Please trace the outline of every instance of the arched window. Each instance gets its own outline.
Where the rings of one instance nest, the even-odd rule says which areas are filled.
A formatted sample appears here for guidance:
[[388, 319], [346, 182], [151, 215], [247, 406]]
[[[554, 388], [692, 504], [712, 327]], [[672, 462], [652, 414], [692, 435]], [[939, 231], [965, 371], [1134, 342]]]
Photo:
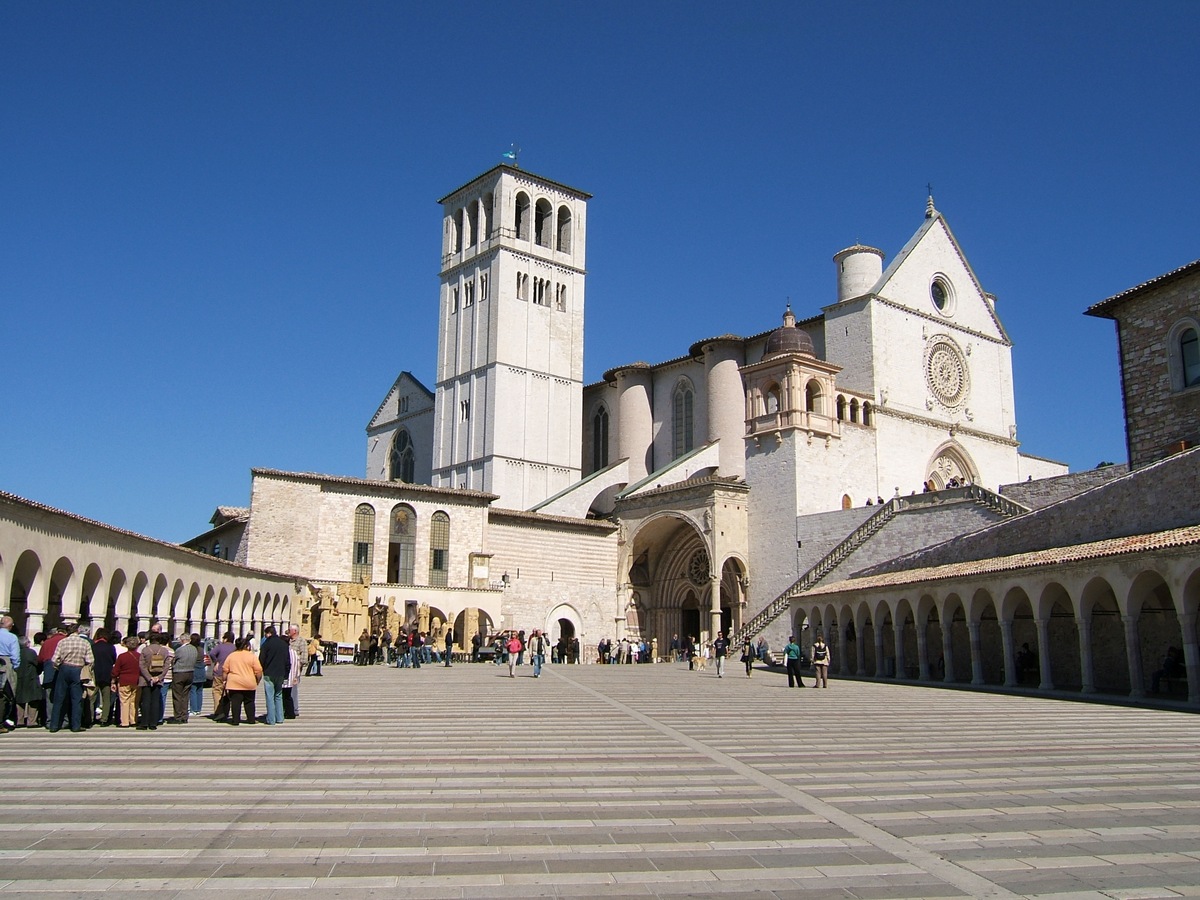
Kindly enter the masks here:
[[415, 510], [406, 504], [399, 504], [392, 509], [389, 533], [388, 583], [410, 585], [414, 583], [416, 520]]
[[1179, 348], [1183, 388], [1200, 385], [1200, 335], [1195, 328], [1188, 328], [1183, 330], [1179, 339]]
[[859, 403], [857, 399], [852, 399], [850, 404], [849, 421], [855, 423], [859, 422]]
[[430, 547], [429, 586], [447, 586], [448, 582], [449, 518], [445, 512], [439, 511], [433, 514], [430, 523]]
[[413, 443], [408, 430], [402, 428], [396, 434], [393, 440], [389, 460], [389, 480], [411, 483], [415, 481], [415, 460]]
[[464, 227], [463, 218], [463, 209], [458, 209], [454, 215], [454, 229], [453, 252], [457, 253], [461, 252], [463, 243], [463, 231]]
[[569, 208], [565, 206], [561, 206], [558, 211], [557, 218], [557, 249], [562, 252], [571, 253], [571, 235], [572, 217]]
[[862, 425], [873, 425], [873, 417], [871, 404], [868, 402], [864, 402], [862, 406]]
[[609, 463], [609, 415], [605, 406], [601, 406], [596, 412], [593, 418], [593, 470], [595, 471], [605, 468]]
[[473, 201], [467, 208], [467, 237], [466, 242], [467, 246], [474, 246], [478, 240], [478, 205], [477, 201]]
[[842, 500], [842, 509], [849, 509], [853, 508], [852, 500], [849, 494], [844, 494]]
[[846, 421], [846, 416], [847, 404], [844, 396], [838, 395], [836, 403], [836, 417], [839, 422]]
[[368, 504], [360, 504], [355, 511], [353, 530], [351, 580], [357, 582], [364, 580], [370, 581], [372, 575], [375, 514], [373, 507]]
[[540, 246], [549, 248], [551, 244], [553, 221], [553, 211], [550, 203], [543, 198], [537, 202], [535, 210], [535, 242]]
[[823, 397], [820, 384], [815, 379], [808, 382], [805, 389], [806, 409], [809, 413], [823, 414]]
[[480, 210], [482, 231], [481, 229], [482, 238], [486, 240], [492, 237], [493, 208], [494, 202], [493, 194], [489, 193], [482, 198]]
[[693, 418], [694, 394], [690, 385], [682, 381], [674, 393], [673, 404], [673, 423], [674, 451], [673, 458], [677, 458], [689, 452], [694, 448], [693, 437]]
[[780, 400], [780, 389], [778, 385], [772, 384], [767, 389], [764, 397], [767, 414], [772, 415], [779, 413], [781, 407]]
[[527, 240], [529, 237], [530, 223], [530, 200], [527, 194], [521, 192], [516, 195], [515, 216], [515, 227], [516, 237], [521, 240]]

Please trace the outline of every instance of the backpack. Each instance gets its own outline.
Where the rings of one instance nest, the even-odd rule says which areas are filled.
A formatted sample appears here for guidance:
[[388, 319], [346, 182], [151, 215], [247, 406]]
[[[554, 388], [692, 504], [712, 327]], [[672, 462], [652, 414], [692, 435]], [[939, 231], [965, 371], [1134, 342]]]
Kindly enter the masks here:
[[157, 679], [162, 677], [165, 669], [166, 653], [157, 653], [151, 648], [147, 654], [149, 656], [147, 667], [152, 679]]
[[813, 647], [813, 658], [815, 662], [823, 662], [826, 660], [828, 653], [827, 646]]

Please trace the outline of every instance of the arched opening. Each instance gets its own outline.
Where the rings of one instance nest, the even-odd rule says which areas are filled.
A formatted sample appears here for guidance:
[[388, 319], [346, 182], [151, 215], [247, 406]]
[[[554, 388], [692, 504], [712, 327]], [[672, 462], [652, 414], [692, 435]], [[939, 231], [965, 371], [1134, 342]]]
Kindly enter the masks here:
[[478, 207], [477, 203], [473, 202], [467, 207], [467, 213], [466, 244], [468, 247], [473, 246], [478, 242]]
[[766, 411], [767, 415], [775, 415], [779, 413], [781, 409], [781, 394], [780, 387], [776, 384], [772, 383], [765, 388], [764, 396]]
[[389, 480], [410, 483], [415, 482], [415, 456], [413, 443], [410, 434], [407, 429], [401, 428], [394, 436], [389, 457]]
[[842, 509], [849, 509], [853, 508], [853, 504], [852, 499], [849, 494], [843, 494], [841, 505]]
[[572, 242], [571, 238], [572, 230], [572, 216], [568, 207], [564, 206], [560, 206], [558, 211], [557, 222], [557, 249], [562, 252], [571, 253]]
[[690, 452], [694, 447], [694, 393], [690, 384], [685, 381], [677, 386], [673, 396], [673, 458], [678, 458]]
[[951, 653], [951, 674], [949, 680], [953, 682], [970, 682], [972, 678], [972, 662], [969, 631], [967, 625], [965, 608], [960, 598], [956, 595], [951, 595], [944, 605], [943, 628], [949, 628], [950, 636], [949, 644]]
[[1041, 603], [1042, 609], [1048, 609], [1047, 636], [1047, 647], [1050, 665], [1049, 673], [1043, 673], [1043, 681], [1047, 674], [1055, 689], [1080, 690], [1082, 686], [1080, 659], [1079, 632], [1073, 605], [1065, 588], [1059, 584], [1053, 583], [1043, 589]]
[[431, 516], [430, 525], [430, 544], [429, 585], [434, 586], [448, 586], [450, 520], [448, 514], [442, 511], [437, 511]]
[[824, 413], [823, 402], [823, 394], [820, 383], [816, 380], [812, 379], [805, 385], [805, 400], [807, 412], [820, 415]]
[[1156, 673], [1174, 669], [1175, 661], [1182, 659], [1183, 633], [1169, 587], [1157, 572], [1147, 571], [1138, 574], [1130, 587], [1129, 596], [1130, 614], [1136, 616], [1140, 655], [1145, 690], [1151, 693], [1180, 693], [1186, 696], [1186, 685], [1183, 678], [1168, 679], [1165, 691], [1162, 674], [1155, 680]]
[[351, 580], [355, 582], [370, 582], [372, 578], [375, 512], [370, 504], [360, 504], [355, 511], [353, 523]]
[[593, 472], [609, 466], [609, 415], [606, 407], [602, 405], [596, 410], [592, 424], [592, 450]]
[[873, 412], [871, 404], [865, 401], [862, 405], [862, 424], [868, 426], [873, 424]]
[[1194, 328], [1187, 328], [1182, 331], [1179, 340], [1179, 352], [1180, 356], [1183, 387], [1188, 387], [1200, 385], [1200, 333]]
[[542, 198], [537, 201], [535, 208], [535, 244], [549, 248], [551, 244], [551, 239], [553, 216], [552, 207], [548, 200]]
[[935, 451], [927, 467], [926, 481], [936, 490], [961, 487], [974, 483], [976, 479], [976, 469], [968, 453], [955, 442], [951, 441], [943, 444]]
[[[9, 614], [13, 617], [15, 626], [19, 632], [25, 632], [26, 620], [40, 584], [40, 580], [45, 577], [40, 560], [34, 551], [26, 550], [20, 555], [14, 568], [9, 594]], [[43, 631], [59, 623], [43, 620], [41, 627]], [[36, 613], [42, 610], [32, 609]], [[34, 637], [26, 632], [27, 636]]]
[[453, 221], [453, 235], [452, 252], [457, 253], [462, 252], [463, 242], [463, 210], [460, 209], [454, 212]]
[[977, 591], [973, 601], [974, 608], [979, 611], [979, 650], [981, 657], [982, 672], [984, 683], [992, 685], [1003, 685], [1005, 677], [1003, 646], [997, 608], [994, 599], [985, 591]]
[[515, 199], [515, 232], [518, 240], [528, 240], [530, 235], [530, 198], [525, 192], [519, 192]]
[[480, 209], [482, 232], [483, 239], [490, 239], [492, 236], [493, 214], [494, 198], [492, 192], [484, 195], [481, 202]]
[[836, 417], [839, 422], [843, 422], [846, 421], [847, 404], [845, 397], [839, 394], [836, 401]]
[[1108, 582], [1101, 578], [1095, 578], [1085, 586], [1081, 599], [1081, 605], [1086, 619], [1090, 619], [1091, 644], [1097, 660], [1111, 661], [1115, 664], [1094, 665], [1094, 689], [1100, 693], [1127, 694], [1130, 689], [1128, 659], [1124, 628], [1114, 592]]
[[851, 399], [849, 406], [849, 421], [856, 424], [859, 420], [859, 415], [860, 407], [858, 399]]
[[416, 515], [414, 508], [406, 504], [398, 504], [392, 510], [389, 530], [388, 583], [410, 585], [414, 583], [415, 563]]

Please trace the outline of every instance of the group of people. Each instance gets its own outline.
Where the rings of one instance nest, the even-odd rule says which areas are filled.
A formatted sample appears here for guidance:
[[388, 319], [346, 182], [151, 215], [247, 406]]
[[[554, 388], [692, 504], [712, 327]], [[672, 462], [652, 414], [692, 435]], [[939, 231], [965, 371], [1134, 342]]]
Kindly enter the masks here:
[[0, 733], [19, 727], [44, 727], [52, 733], [67, 727], [75, 733], [94, 726], [156, 730], [160, 724], [185, 724], [201, 711], [211, 669], [213, 712], [210, 718], [236, 725], [256, 721], [255, 699], [260, 683], [264, 692], [267, 724], [275, 724], [299, 715], [299, 680], [310, 649], [293, 626], [286, 639], [268, 625], [260, 647], [251, 634], [237, 639], [228, 631], [219, 643], [194, 633], [171, 639], [155, 621], [146, 632], [126, 637], [114, 630], [71, 623], [29, 637], [16, 635], [12, 617], [0, 616]]
[[424, 664], [443, 663], [447, 668], [452, 665], [453, 645], [453, 631], [445, 628], [443, 646], [439, 648], [428, 632], [422, 632], [415, 628], [408, 631], [401, 629], [394, 639], [389, 628], [385, 627], [377, 636], [364, 628], [356, 644], [355, 664], [364, 666], [380, 664], [393, 665], [399, 668], [419, 668]]

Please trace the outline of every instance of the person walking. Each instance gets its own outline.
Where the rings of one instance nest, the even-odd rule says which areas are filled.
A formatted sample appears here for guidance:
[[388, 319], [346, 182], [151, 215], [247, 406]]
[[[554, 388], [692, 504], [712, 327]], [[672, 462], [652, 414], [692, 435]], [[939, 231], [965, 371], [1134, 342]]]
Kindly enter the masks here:
[[723, 631], [718, 631], [717, 637], [713, 644], [714, 656], [715, 654], [717, 673], [719, 678], [723, 677], [728, 647], [728, 642]]
[[305, 677], [319, 677], [322, 675], [323, 651], [320, 640], [320, 634], [314, 634], [310, 640], [307, 647], [308, 657], [308, 665], [305, 673]]
[[518, 659], [518, 655], [522, 649], [521, 641], [516, 634], [512, 634], [509, 639], [506, 646], [509, 674], [509, 678], [515, 678], [515, 669]]
[[743, 643], [741, 659], [745, 666], [747, 677], [752, 677], [752, 670], [755, 657], [750, 639], [747, 637]]
[[789, 687], [804, 687], [801, 677], [800, 662], [801, 651], [795, 640], [795, 636], [790, 636], [789, 641], [784, 650]]
[[823, 636], [818, 632], [812, 647], [812, 659], [815, 681], [813, 688], [828, 688], [827, 675], [829, 664], [829, 649], [824, 640]]
[[445, 633], [445, 641], [444, 645], [445, 653], [445, 667], [451, 667], [452, 663], [452, 654], [454, 643], [454, 637], [453, 630], [448, 624]]
[[533, 677], [537, 678], [540, 677], [541, 670], [544, 663], [546, 640], [539, 630], [534, 630], [530, 637], [529, 646], [531, 661], [533, 668]]

